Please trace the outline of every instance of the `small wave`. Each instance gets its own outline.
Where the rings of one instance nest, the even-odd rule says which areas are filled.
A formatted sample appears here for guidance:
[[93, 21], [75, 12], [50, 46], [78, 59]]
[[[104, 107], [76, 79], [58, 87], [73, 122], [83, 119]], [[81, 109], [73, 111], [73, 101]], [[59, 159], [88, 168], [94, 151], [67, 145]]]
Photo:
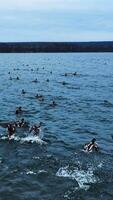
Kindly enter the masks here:
[[3, 162], [2, 157], [0, 157], [0, 164]]
[[76, 90], [80, 90], [80, 87], [69, 86], [66, 88]]
[[46, 142], [41, 139], [37, 136], [28, 136], [21, 138], [16, 136], [12, 136], [9, 140], [8, 136], [2, 136], [0, 139], [1, 140], [8, 140], [8, 141], [12, 140], [17, 141], [21, 143], [27, 143], [25, 142], [32, 143], [37, 143], [43, 145], [41, 144], [46, 144]]
[[1, 140], [6, 140], [10, 141], [11, 140], [20, 141], [20, 138], [16, 136], [11, 136], [10, 138], [7, 136], [2, 136], [0, 139]]
[[97, 166], [98, 168], [102, 168], [103, 166], [103, 162], [99, 163]]
[[29, 170], [29, 171], [19, 173], [22, 175], [26, 174], [27, 175], [36, 175], [37, 173], [33, 171]]
[[80, 189], [88, 190], [90, 187], [90, 185], [88, 184], [95, 183], [97, 180], [95, 176], [94, 176], [92, 168], [88, 168], [87, 172], [86, 170], [83, 170], [76, 168], [74, 170], [70, 170], [68, 166], [60, 168], [56, 174], [56, 176], [61, 177], [65, 177], [69, 178], [74, 179], [76, 180], [78, 184]]
[[36, 175], [36, 173], [32, 171], [29, 171], [25, 173], [28, 175], [32, 175], [32, 174]]
[[32, 170], [27, 170], [29, 171], [21, 172], [22, 176], [23, 174], [30, 175], [36, 175], [39, 174], [37, 175], [43, 174], [47, 174], [47, 171], [43, 170], [34, 171]]
[[21, 138], [21, 143], [29, 142], [27, 143], [31, 142], [29, 143], [34, 143], [45, 144], [46, 142], [41, 139], [37, 136], [26, 136], [28, 137]]
[[104, 100], [104, 103], [103, 103], [105, 107], [113, 107], [113, 103], [107, 100]]
[[39, 169], [38, 174], [46, 174], [48, 172], [45, 170], [40, 170]]
[[32, 159], [37, 160], [38, 159], [39, 161], [40, 157], [38, 156], [33, 156]]

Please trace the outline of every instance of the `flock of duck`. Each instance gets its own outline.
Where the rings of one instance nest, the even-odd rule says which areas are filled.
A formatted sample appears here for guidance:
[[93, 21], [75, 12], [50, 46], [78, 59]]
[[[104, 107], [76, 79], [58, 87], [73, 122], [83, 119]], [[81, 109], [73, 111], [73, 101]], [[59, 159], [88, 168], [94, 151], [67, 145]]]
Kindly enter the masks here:
[[[28, 122], [27, 123], [23, 117], [21, 120], [12, 122], [8, 122], [5, 127], [7, 128], [7, 136], [9, 140], [14, 139], [16, 132], [17, 129], [26, 129], [28, 132], [30, 136], [31, 134], [34, 138], [36, 136], [40, 137], [41, 127], [42, 123], [41, 122], [37, 124], [33, 124], [30, 128], [30, 124]], [[98, 151], [99, 149], [98, 144], [97, 146], [96, 140], [94, 137], [90, 142], [84, 145], [84, 150], [89, 152], [94, 151]], [[18, 107], [17, 107], [15, 111], [15, 115], [21, 115], [24, 111], [22, 107], [20, 106]], [[40, 101], [44, 101], [44, 96], [39, 94], [36, 94], [35, 97], [37, 99]], [[66, 73], [62, 75], [66, 77], [71, 75], [72, 76], [76, 76], [78, 75], [77, 72], [73, 72], [75, 73]], [[58, 105], [57, 104], [54, 100], [48, 105], [52, 108], [54, 108]], [[22, 88], [21, 94], [26, 94], [26, 91], [23, 89]], [[7, 73], [10, 75], [9, 80], [13, 80], [12, 76], [11, 78], [11, 73], [9, 72]], [[38, 79], [37, 78], [32, 81], [32, 82], [37, 83], [38, 83]], [[17, 75], [16, 80], [20, 80], [19, 75], [18, 77]], [[64, 81], [61, 83], [64, 85], [67, 83]], [[48, 82], [51, 80], [47, 79], [45, 80]], [[52, 71], [49, 73], [52, 74]], [[33, 69], [30, 70], [33, 71]], [[1, 123], [0, 125], [1, 127]]]

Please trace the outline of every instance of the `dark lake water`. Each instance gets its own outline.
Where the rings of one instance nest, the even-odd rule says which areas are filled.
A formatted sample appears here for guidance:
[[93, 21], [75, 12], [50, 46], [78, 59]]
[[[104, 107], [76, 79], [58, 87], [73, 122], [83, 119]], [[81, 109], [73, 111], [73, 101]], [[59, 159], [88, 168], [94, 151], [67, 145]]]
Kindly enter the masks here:
[[[59, 200], [113, 200], [113, 53], [99, 53], [65, 54], [0, 54], [0, 143], [0, 200]], [[42, 133], [43, 137], [40, 144], [33, 140], [33, 143], [23, 142], [23, 138], [26, 138], [26, 131], [19, 130], [17, 134], [21, 139], [17, 139], [10, 141], [3, 139], [7, 132], [3, 125], [5, 122], [20, 120], [19, 119], [23, 118], [31, 124], [42, 122]], [[83, 145], [95, 137], [100, 148], [99, 152], [86, 153], [82, 151]], [[15, 116], [15, 108], [21, 105], [24, 111], [22, 115]], [[44, 96], [44, 101], [40, 101], [34, 97], [37, 93]], [[57, 105], [53, 108], [49, 105], [54, 99]], [[22, 89], [26, 90], [26, 94], [21, 94]], [[31, 82], [37, 78], [37, 83]], [[72, 73], [77, 72], [77, 75], [72, 75]], [[68, 76], [64, 76], [65, 73], [69, 73]], [[19, 80], [15, 79], [18, 75]]]

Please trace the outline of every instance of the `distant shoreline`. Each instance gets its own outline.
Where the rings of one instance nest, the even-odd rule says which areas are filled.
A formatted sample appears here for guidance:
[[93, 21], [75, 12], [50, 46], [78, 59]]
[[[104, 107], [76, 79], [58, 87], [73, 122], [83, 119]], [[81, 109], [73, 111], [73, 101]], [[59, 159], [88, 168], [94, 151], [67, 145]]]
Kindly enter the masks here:
[[61, 53], [82, 52], [113, 52], [113, 41], [102, 41], [100, 42], [0, 42], [0, 53], [58, 53], [62, 52]]

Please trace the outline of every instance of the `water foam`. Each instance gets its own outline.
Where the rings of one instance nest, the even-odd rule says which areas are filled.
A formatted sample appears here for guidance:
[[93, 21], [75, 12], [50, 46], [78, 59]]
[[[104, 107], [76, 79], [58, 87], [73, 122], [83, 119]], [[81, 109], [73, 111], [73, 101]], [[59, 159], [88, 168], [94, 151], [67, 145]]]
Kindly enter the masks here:
[[9, 140], [10, 141], [11, 140], [20, 141], [20, 137], [16, 136], [12, 135], [14, 136], [11, 136], [10, 138], [7, 136], [2, 136], [0, 139], [1, 140]]
[[27, 143], [25, 142], [32, 143], [37, 143], [43, 145], [41, 144], [45, 144], [47, 143], [40, 138], [41, 137], [35, 136], [30, 135], [30, 136], [23, 137], [21, 138], [17, 136], [11, 136], [10, 138], [6, 136], [2, 136], [0, 139], [1, 140], [10, 140], [8, 141], [12, 140], [17, 141], [21, 143]]
[[36, 175], [36, 172], [30, 171], [26, 172], [27, 175], [34, 175], [32, 174]]
[[43, 174], [47, 174], [47, 171], [46, 171], [42, 169], [42, 170], [35, 171], [31, 170], [28, 170], [24, 172], [19, 173], [22, 175], [24, 174], [28, 175], [32, 175]]
[[35, 143], [33, 142], [40, 144], [44, 144], [45, 142], [37, 136], [26, 136], [28, 137], [21, 138], [21, 143], [30, 142], [31, 143]]
[[69, 166], [67, 166], [65, 167], [60, 168], [56, 174], [56, 176], [61, 177], [65, 177], [69, 178], [74, 179], [76, 180], [78, 184], [80, 189], [88, 190], [90, 188], [90, 184], [93, 183], [95, 183], [97, 180], [95, 176], [94, 175], [93, 170], [92, 168], [88, 168], [87, 172], [86, 170], [83, 170], [76, 168], [73, 169], [75, 170], [71, 170], [70, 171]]

